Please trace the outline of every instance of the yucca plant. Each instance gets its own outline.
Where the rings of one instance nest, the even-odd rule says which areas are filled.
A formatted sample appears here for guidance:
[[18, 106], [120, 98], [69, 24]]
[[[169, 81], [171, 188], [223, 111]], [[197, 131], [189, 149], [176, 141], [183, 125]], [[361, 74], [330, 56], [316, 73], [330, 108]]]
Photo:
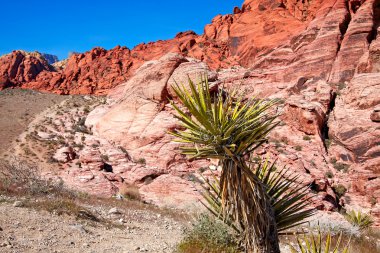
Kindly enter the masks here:
[[295, 247], [289, 245], [292, 253], [350, 253], [348, 248], [349, 242], [345, 246], [341, 247], [342, 238], [342, 234], [340, 234], [334, 247], [332, 244], [332, 237], [329, 231], [324, 239], [323, 236], [319, 228], [316, 237], [312, 232], [308, 234], [303, 234], [303, 238], [297, 237], [297, 246]]
[[[307, 197], [308, 193], [308, 186], [303, 186], [298, 183], [299, 175], [288, 176], [286, 168], [280, 169], [276, 168], [275, 163], [271, 163], [267, 160], [256, 163], [251, 163], [251, 168], [255, 173], [258, 178], [266, 187], [267, 193], [271, 200], [271, 204], [273, 208], [277, 227], [279, 234], [284, 233], [289, 229], [298, 226], [307, 222], [305, 219], [313, 215], [315, 212], [315, 208], [309, 208], [310, 204], [308, 201], [311, 197]], [[204, 203], [205, 207], [213, 214], [235, 229], [240, 235], [239, 227], [231, 221], [231, 217], [220, 217], [221, 209], [219, 180], [214, 176], [213, 180], [211, 181], [204, 178], [206, 185], [202, 194], [207, 203]]]
[[242, 231], [242, 240], [247, 251], [261, 253], [280, 253], [277, 227], [274, 209], [271, 203], [271, 199], [265, 186], [256, 174], [252, 171], [245, 158], [266, 141], [267, 134], [276, 126], [276, 115], [270, 115], [268, 110], [274, 105], [275, 101], [266, 101], [254, 99], [243, 101], [243, 96], [239, 96], [235, 99], [235, 93], [230, 94], [220, 90], [216, 94], [211, 95], [207, 78], [202, 77], [196, 86], [190, 79], [188, 88], [177, 84], [173, 88], [183, 107], [177, 106], [172, 100], [171, 105], [177, 112], [176, 117], [181, 123], [185, 130], [176, 130], [170, 133], [177, 137], [179, 142], [187, 143], [181, 147], [181, 152], [192, 159], [205, 158], [218, 158], [222, 169], [220, 180], [220, 194], [221, 216], [230, 218]]
[[345, 215], [345, 219], [349, 222], [354, 226], [359, 228], [360, 231], [367, 229], [372, 226], [374, 222], [371, 216], [367, 214], [360, 211], [351, 210], [351, 211], [346, 214]]

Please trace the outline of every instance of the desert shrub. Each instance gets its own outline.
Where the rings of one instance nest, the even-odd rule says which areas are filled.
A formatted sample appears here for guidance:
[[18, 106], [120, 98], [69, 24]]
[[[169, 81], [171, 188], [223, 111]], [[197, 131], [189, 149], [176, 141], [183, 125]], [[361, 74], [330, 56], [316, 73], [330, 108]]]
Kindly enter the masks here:
[[57, 215], [61, 215], [65, 214], [68, 215], [72, 215], [78, 218], [91, 220], [96, 221], [100, 221], [92, 212], [85, 208], [77, 204], [73, 199], [67, 198], [62, 199], [44, 199], [37, 202], [35, 201], [27, 201], [24, 205], [29, 208], [32, 208], [38, 210], [44, 210]]
[[75, 149], [75, 147], [80, 149], [81, 151], [85, 146], [81, 143], [75, 143], [71, 145], [74, 147]]
[[377, 200], [376, 197], [372, 196], [371, 196], [370, 200], [371, 206], [375, 206], [377, 204]]
[[73, 126], [72, 129], [75, 132], [73, 133], [78, 132], [79, 132], [87, 134], [92, 134], [92, 133], [86, 126], [78, 124], [77, 124]]
[[[277, 226], [277, 231], [281, 234], [285, 232], [289, 234], [289, 229], [299, 226], [307, 222], [306, 218], [311, 217], [315, 212], [314, 208], [310, 208], [307, 195], [309, 186], [299, 186], [297, 182], [299, 176], [292, 176], [288, 174], [286, 168], [278, 169], [274, 163], [271, 163], [267, 160], [261, 160], [257, 162], [252, 162], [251, 169], [263, 184], [267, 190], [267, 194], [271, 199], [271, 205], [272, 205]], [[228, 217], [224, 218], [220, 216], [221, 209], [222, 207], [220, 201], [220, 182], [218, 178], [214, 177], [212, 181], [203, 178], [207, 185], [203, 187], [204, 191], [200, 192], [206, 201], [206, 203], [201, 202], [214, 216], [230, 226], [235, 230], [238, 236], [241, 236], [244, 232], [239, 223], [233, 220], [232, 217]]]
[[333, 189], [336, 194], [338, 198], [341, 198], [347, 191], [346, 187], [344, 185], [340, 184], [333, 186]]
[[297, 151], [302, 151], [302, 147], [298, 145], [295, 147], [296, 152]]
[[88, 105], [84, 107], [83, 110], [84, 113], [89, 113], [91, 111], [89, 106]]
[[338, 89], [339, 91], [344, 89], [345, 87], [346, 89], [346, 84], [342, 82], [343, 83], [340, 83], [336, 86], [338, 86]]
[[330, 139], [326, 139], [325, 138], [324, 143], [327, 149], [331, 146], [332, 142]]
[[106, 162], [109, 161], [109, 156], [106, 154], [102, 154], [101, 157], [102, 160]]
[[333, 172], [329, 170], [329, 171], [326, 172], [325, 175], [327, 178], [333, 178], [334, 176]]
[[184, 238], [179, 244], [177, 248], [178, 252], [185, 253], [199, 253], [203, 252], [216, 253], [224, 252], [226, 253], [239, 252], [237, 244], [234, 233], [230, 229], [229, 227], [222, 222], [216, 219], [205, 214], [200, 214], [197, 218], [193, 223], [191, 228], [184, 231]]
[[85, 117], [81, 117], [81, 119], [80, 117], [77, 123], [77, 125], [84, 126], [85, 126], [86, 117], [85, 119]]
[[311, 139], [311, 137], [307, 135], [305, 135], [304, 137], [303, 135], [303, 140], [308, 141], [312, 140]]
[[311, 221], [309, 224], [310, 229], [314, 231], [320, 231], [324, 234], [329, 233], [334, 236], [339, 235], [337, 234], [341, 233], [346, 237], [351, 238], [355, 237], [359, 237], [361, 234], [358, 228], [350, 224], [350, 223], [343, 219], [331, 219], [331, 217], [327, 215], [323, 215], [322, 217], [318, 217], [318, 219]]
[[140, 158], [135, 161], [135, 162], [139, 164], [145, 165], [146, 163], [146, 159], [144, 158]]
[[45, 180], [40, 176], [39, 169], [35, 165], [29, 164], [16, 158], [12, 158], [7, 161], [4, 160], [0, 161], [0, 187], [2, 191], [12, 193], [20, 192], [24, 191], [31, 195], [45, 193], [49, 192], [50, 188], [57, 187], [50, 181]]
[[200, 167], [198, 170], [199, 173], [202, 173], [206, 171], [207, 169], [208, 171], [208, 167]]
[[141, 200], [141, 196], [139, 192], [139, 188], [133, 185], [125, 184], [123, 184], [119, 189], [119, 194], [123, 196], [125, 198], [131, 200]]
[[367, 229], [372, 226], [374, 222], [371, 216], [367, 214], [360, 211], [355, 211], [353, 210], [347, 213], [346, 212], [345, 218], [348, 222], [354, 226], [358, 227], [360, 230], [364, 230]]
[[349, 171], [348, 170], [350, 166], [348, 164], [340, 163], [335, 163], [333, 164], [334, 168], [338, 171], [341, 171], [345, 173]]

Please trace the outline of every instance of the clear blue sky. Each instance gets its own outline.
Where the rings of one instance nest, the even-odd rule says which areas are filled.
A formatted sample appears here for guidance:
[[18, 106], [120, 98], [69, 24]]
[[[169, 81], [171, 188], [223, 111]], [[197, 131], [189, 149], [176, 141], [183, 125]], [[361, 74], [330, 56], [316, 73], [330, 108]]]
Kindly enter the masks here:
[[140, 43], [172, 38], [180, 31], [193, 30], [199, 34], [203, 33], [204, 24], [209, 24], [214, 15], [232, 13], [233, 7], [242, 5], [243, 0], [194, 0], [190, 1], [174, 0], [109, 0], [102, 1], [96, 0], [89, 1], [85, 0], [38, 0], [34, 1], [26, 0], [1, 0], [1, 7], [2, 11], [1, 16], [2, 29], [0, 41], [0, 55], [11, 52], [16, 49], [22, 49], [28, 51], [38, 51], [57, 55], [61, 59], [65, 59], [70, 51], [83, 52], [96, 46], [100, 46], [109, 49], [117, 45], [127, 46], [131, 48]]

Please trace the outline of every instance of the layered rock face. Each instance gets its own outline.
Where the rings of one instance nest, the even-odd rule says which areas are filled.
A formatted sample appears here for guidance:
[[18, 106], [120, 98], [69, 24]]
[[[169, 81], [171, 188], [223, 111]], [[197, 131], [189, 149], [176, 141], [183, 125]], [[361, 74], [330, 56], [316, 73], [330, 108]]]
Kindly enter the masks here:
[[[334, 210], [342, 206], [349, 208], [364, 208], [375, 216], [379, 226], [380, 204], [380, 107], [380, 69], [379, 38], [380, 2], [376, 0], [357, 1], [331, 0], [299, 1], [246, 0], [241, 8], [234, 8], [234, 14], [215, 17], [211, 23], [205, 27], [204, 35], [200, 36], [192, 32], [181, 33], [171, 40], [139, 45], [132, 50], [120, 47], [107, 51], [98, 47], [86, 53], [72, 55], [62, 70], [41, 69], [38, 74], [18, 80], [18, 75], [10, 75], [13, 64], [8, 64], [10, 57], [1, 60], [9, 66], [0, 72], [12, 76], [3, 87], [16, 86], [35, 88], [66, 94], [88, 93], [97, 94], [109, 94], [110, 105], [99, 106], [87, 116], [86, 125], [92, 128], [94, 136], [115, 147], [122, 146], [132, 158], [126, 164], [111, 161], [114, 170], [105, 176], [95, 178], [112, 184], [115, 192], [119, 186], [115, 181], [137, 184], [145, 200], [162, 205], [169, 202], [176, 205], [198, 199], [193, 187], [184, 190], [199, 167], [207, 165], [213, 161], [189, 162], [177, 152], [178, 147], [166, 132], [179, 126], [168, 103], [168, 98], [176, 99], [171, 86], [176, 81], [184, 83], [188, 75], [195, 79], [198, 73], [207, 71], [213, 87], [238, 88], [248, 97], [278, 98], [283, 102], [277, 109], [283, 122], [272, 132], [269, 140], [258, 153], [264, 157], [269, 156], [288, 168], [290, 173], [296, 172], [301, 175], [300, 183], [310, 185], [317, 195], [314, 205], [323, 210]], [[82, 155], [88, 171], [98, 171], [102, 165], [96, 152]], [[87, 177], [78, 169], [72, 177]], [[92, 176], [81, 185], [94, 184]], [[143, 158], [145, 166], [136, 162]]]

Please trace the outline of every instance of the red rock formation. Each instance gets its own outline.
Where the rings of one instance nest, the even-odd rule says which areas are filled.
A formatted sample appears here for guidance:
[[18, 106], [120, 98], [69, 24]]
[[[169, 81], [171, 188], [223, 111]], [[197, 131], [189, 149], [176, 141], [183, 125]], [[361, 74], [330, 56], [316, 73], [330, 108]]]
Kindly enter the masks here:
[[[236, 65], [261, 67], [276, 64], [283, 65], [294, 61], [294, 57], [307, 57], [311, 50], [318, 46], [324, 45], [331, 54], [319, 58], [323, 60], [334, 58], [337, 50], [337, 41], [340, 33], [339, 27], [329, 21], [329, 18], [335, 20], [341, 25], [346, 19], [347, 10], [343, 2], [325, 1], [302, 2], [298, 1], [274, 1], [264, 0], [258, 1], [246, 0], [241, 9], [235, 7], [234, 14], [215, 17], [210, 24], [205, 27], [204, 35], [200, 36], [191, 31], [178, 33], [176, 37], [170, 40], [138, 45], [132, 50], [119, 46], [110, 50], [95, 48], [88, 52], [81, 54], [74, 54], [68, 59], [65, 69], [54, 72], [52, 68], [38, 68], [39, 71], [27, 79], [21, 79], [14, 83], [9, 83], [5, 72], [9, 72], [13, 64], [9, 56], [2, 59], [4, 71], [0, 75], [0, 87], [11, 86], [19, 86], [65, 94], [105, 94], [113, 87], [128, 80], [135, 70], [146, 61], [157, 59], [168, 53], [173, 52], [188, 56], [204, 61], [213, 69], [223, 68]], [[333, 27], [330, 37], [324, 36], [313, 45], [309, 46], [310, 50], [302, 49], [308, 41], [312, 41], [317, 35], [322, 36], [320, 29], [330, 31], [329, 26]], [[276, 48], [283, 46], [293, 38], [292, 47], [281, 50], [277, 50], [275, 54], [271, 53]], [[289, 58], [289, 50], [301, 52]], [[298, 61], [298, 68], [304, 69], [303, 62]], [[301, 33], [308, 26], [307, 32]]]
[[[0, 58], [0, 87], [19, 86], [26, 88], [33, 88], [65, 94], [104, 94], [108, 93], [114, 102], [111, 106], [98, 108], [89, 115], [86, 123], [92, 126], [96, 136], [122, 146], [135, 158], [144, 156], [148, 167], [140, 166], [117, 171], [116, 175], [129, 183], [139, 183], [146, 177], [154, 174], [158, 180], [141, 188], [145, 199], [162, 205], [160, 199], [187, 184], [176, 176], [194, 171], [176, 151], [177, 147], [166, 133], [178, 125], [168, 105], [168, 96], [175, 97], [169, 85], [175, 80], [183, 81], [186, 74], [194, 75], [199, 70], [219, 70], [209, 74], [211, 78], [229, 88], [240, 88], [247, 97], [280, 98], [284, 103], [277, 108], [284, 122], [271, 133], [271, 141], [259, 152], [277, 159], [280, 165], [287, 165], [290, 171], [300, 174], [304, 184], [310, 184], [318, 193], [317, 207], [321, 209], [332, 210], [340, 204], [353, 208], [359, 206], [370, 211], [375, 215], [380, 214], [380, 148], [379, 117], [380, 91], [380, 28], [380, 9], [378, 0], [319, 0], [309, 1], [287, 0], [246, 0], [241, 8], [234, 8], [234, 14], [215, 17], [205, 28], [202, 37], [192, 32], [182, 32], [170, 40], [138, 45], [132, 50], [120, 47], [109, 50], [97, 48], [85, 53], [71, 56], [63, 70], [55, 71], [34, 57], [19, 56], [15, 53]], [[116, 177], [102, 177], [96, 172], [83, 175], [77, 172], [72, 176], [83, 177], [80, 181], [102, 184], [111, 192], [116, 189], [108, 181]], [[102, 165], [99, 159], [91, 160], [94, 150], [86, 150], [82, 158], [94, 172]], [[344, 185], [348, 190], [345, 198], [337, 199], [333, 189], [339, 184]], [[192, 189], [183, 192], [184, 196], [193, 196]], [[168, 190], [165, 185], [177, 183]], [[176, 202], [182, 201], [188, 197], [179, 197]], [[185, 57], [197, 58], [201, 63]], [[328, 177], [329, 172], [333, 174], [333, 178]]]
[[6, 55], [0, 57], [0, 90], [8, 87], [19, 86], [32, 81], [36, 79], [37, 75], [44, 71], [53, 71], [53, 69], [42, 56], [41, 54], [37, 53], [27, 53], [23, 51], [18, 50]]

